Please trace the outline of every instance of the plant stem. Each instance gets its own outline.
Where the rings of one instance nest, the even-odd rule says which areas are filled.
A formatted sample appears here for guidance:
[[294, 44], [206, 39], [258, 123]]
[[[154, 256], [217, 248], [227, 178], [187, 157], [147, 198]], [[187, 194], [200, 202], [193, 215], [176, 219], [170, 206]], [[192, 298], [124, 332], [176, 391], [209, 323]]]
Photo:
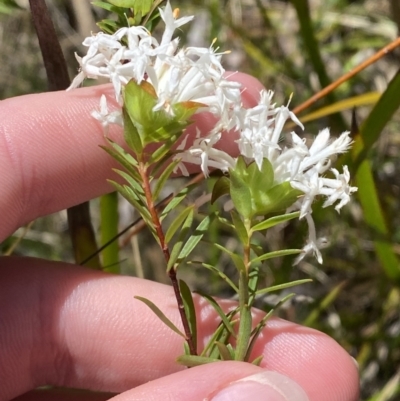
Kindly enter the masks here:
[[[147, 206], [151, 215], [155, 230], [159, 239], [159, 243], [163, 253], [167, 265], [169, 261], [170, 255], [168, 245], [165, 240], [165, 236], [163, 230], [152, 194], [148, 172], [148, 168], [145, 162], [139, 160], [139, 167], [138, 169], [142, 179], [142, 187], [144, 191], [147, 203]], [[176, 270], [172, 267], [168, 273], [174, 292], [177, 302], [179, 311], [187, 342], [191, 355], [198, 355], [194, 345], [193, 338], [187, 316], [185, 312], [183, 300], [180, 291], [179, 284], [177, 278]]]
[[[239, 309], [240, 319], [236, 345], [235, 360], [244, 361], [247, 354], [247, 350], [250, 342], [252, 326], [252, 317], [249, 302], [249, 278], [250, 254], [250, 236], [249, 234], [248, 244], [245, 245], [244, 250], [244, 259], [245, 271], [240, 271], [239, 280]], [[248, 234], [250, 231], [247, 223], [250, 222], [245, 222], [246, 227], [248, 230]]]

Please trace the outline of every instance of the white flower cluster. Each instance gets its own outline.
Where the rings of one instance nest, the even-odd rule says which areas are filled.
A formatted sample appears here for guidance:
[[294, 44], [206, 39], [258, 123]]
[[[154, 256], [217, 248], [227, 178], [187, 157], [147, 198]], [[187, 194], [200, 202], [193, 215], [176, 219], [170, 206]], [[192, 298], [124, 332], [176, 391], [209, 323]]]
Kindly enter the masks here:
[[[218, 119], [215, 128], [206, 136], [198, 136], [186, 151], [186, 139], [181, 145], [180, 163], [179, 167], [183, 173], [188, 173], [184, 163], [194, 163], [199, 165], [207, 177], [210, 168], [216, 168], [226, 172], [235, 166], [237, 159], [214, 147], [220, 139], [222, 130], [234, 130], [239, 133], [238, 152], [250, 161], [254, 160], [260, 170], [265, 157], [272, 163], [276, 184], [289, 181], [293, 188], [300, 190], [304, 194], [290, 209], [300, 210], [300, 218], [305, 217], [309, 227], [309, 236], [307, 244], [297, 262], [312, 251], [321, 264], [322, 259], [319, 249], [325, 245], [325, 239], [317, 239], [313, 220], [311, 206], [316, 196], [326, 196], [324, 207], [337, 203], [335, 207], [338, 212], [349, 200], [351, 194], [358, 189], [349, 185], [350, 176], [346, 165], [342, 175], [335, 169], [330, 169], [330, 157], [347, 151], [352, 142], [347, 131], [337, 139], [330, 140], [329, 128], [320, 132], [310, 147], [295, 132], [291, 133], [291, 147], [282, 147], [282, 130], [288, 118], [303, 129], [301, 123], [287, 105], [278, 107], [272, 102], [273, 91], [261, 91], [259, 105], [246, 110], [241, 106], [240, 84], [227, 80], [224, 76], [225, 71], [220, 62], [222, 54], [211, 48], [190, 47], [178, 50], [179, 39], [172, 37], [175, 30], [194, 17], [176, 18], [168, 2], [165, 9], [159, 11], [166, 26], [160, 44], [146, 28], [140, 26], [120, 29], [112, 35], [101, 33], [85, 39], [83, 44], [89, 48], [86, 56], [77, 58], [81, 70], [69, 88], [78, 87], [85, 78], [106, 77], [112, 82], [118, 102], [122, 105], [122, 87], [132, 79], [139, 83], [146, 80], [154, 87], [158, 100], [153, 110], [163, 110], [173, 116], [172, 106], [178, 102], [193, 101], [205, 105], [200, 110], [208, 110]], [[95, 111], [91, 114], [101, 122], [105, 130], [113, 123], [122, 124], [121, 113], [117, 111], [109, 113], [104, 95], [100, 103], [100, 111]], [[335, 178], [327, 178], [323, 175], [330, 170]]]
[[[88, 49], [86, 56], [82, 57], [75, 55], [80, 65], [80, 71], [73, 81], [69, 89], [78, 87], [85, 78], [108, 78], [113, 84], [117, 101], [122, 104], [122, 89], [132, 78], [139, 84], [143, 81], [147, 81], [154, 87], [158, 100], [154, 110], [163, 109], [173, 116], [172, 105], [179, 102], [191, 101], [203, 104], [205, 109], [215, 115], [220, 120], [215, 130], [228, 129], [232, 128], [231, 110], [239, 105], [240, 97], [240, 84], [227, 80], [224, 76], [225, 71], [220, 62], [222, 54], [216, 53], [212, 47], [207, 48], [190, 47], [178, 50], [179, 38], [172, 39], [175, 30], [192, 19], [192, 16], [176, 19], [168, 2], [164, 10], [160, 9], [161, 17], [166, 25], [160, 44], [144, 26], [135, 26], [127, 28], [121, 28], [112, 35], [100, 33], [85, 39], [83, 43]], [[96, 113], [95, 117], [105, 126], [112, 122], [106, 112], [107, 108], [106, 101], [102, 100], [100, 113]]]
[[[352, 141], [348, 132], [342, 133], [340, 137], [334, 140], [330, 140], [330, 133], [328, 128], [321, 130], [309, 148], [295, 132], [291, 132], [291, 138], [292, 146], [288, 147], [280, 145], [282, 138], [282, 129], [289, 118], [296, 124], [304, 129], [302, 124], [287, 106], [276, 107], [272, 102], [273, 91], [261, 91], [259, 105], [249, 109], [241, 109], [238, 127], [239, 135], [238, 143], [239, 153], [250, 161], [254, 160], [261, 171], [263, 159], [267, 158], [273, 166], [276, 185], [289, 180], [292, 187], [299, 190], [304, 194], [292, 205], [291, 210], [300, 210], [300, 218], [306, 218], [309, 229], [309, 237], [303, 253], [296, 259], [296, 263], [303, 259], [307, 253], [313, 253], [319, 262], [322, 263], [322, 257], [319, 249], [323, 248], [327, 241], [323, 238], [317, 239], [314, 222], [311, 216], [312, 212], [312, 204], [316, 197], [320, 195], [327, 197], [322, 207], [330, 206], [337, 202], [335, 209], [339, 212], [342, 207], [350, 201], [350, 195], [358, 189], [349, 185], [350, 175], [346, 165], [341, 175], [336, 169], [330, 168], [332, 156], [346, 152], [349, 148]], [[207, 175], [209, 167], [216, 168], [227, 172], [235, 166], [237, 160], [226, 153], [213, 147], [221, 137], [221, 133], [213, 133], [205, 138], [198, 137], [193, 145], [182, 156], [183, 161], [200, 164], [205, 175]], [[335, 178], [327, 178], [323, 175], [330, 170]]]

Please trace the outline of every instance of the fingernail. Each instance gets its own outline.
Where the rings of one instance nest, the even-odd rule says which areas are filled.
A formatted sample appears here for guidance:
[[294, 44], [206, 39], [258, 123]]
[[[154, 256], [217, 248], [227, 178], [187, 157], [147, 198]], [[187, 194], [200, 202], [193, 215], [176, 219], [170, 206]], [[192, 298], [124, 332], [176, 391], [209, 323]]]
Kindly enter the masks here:
[[204, 401], [264, 401], [310, 401], [305, 392], [298, 384], [288, 377], [273, 371], [265, 371], [239, 380], [231, 383]]

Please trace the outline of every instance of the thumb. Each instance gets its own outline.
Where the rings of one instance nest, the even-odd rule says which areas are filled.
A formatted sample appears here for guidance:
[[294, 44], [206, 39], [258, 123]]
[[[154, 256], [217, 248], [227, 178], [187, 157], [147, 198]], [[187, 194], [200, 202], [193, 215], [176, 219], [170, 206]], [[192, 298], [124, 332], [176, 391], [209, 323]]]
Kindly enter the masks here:
[[189, 369], [151, 381], [114, 397], [112, 401], [159, 401], [163, 400], [186, 401], [243, 401], [247, 400], [258, 401], [310, 401], [305, 391], [295, 381], [284, 375], [274, 371], [266, 370], [250, 364], [239, 362], [218, 362]]

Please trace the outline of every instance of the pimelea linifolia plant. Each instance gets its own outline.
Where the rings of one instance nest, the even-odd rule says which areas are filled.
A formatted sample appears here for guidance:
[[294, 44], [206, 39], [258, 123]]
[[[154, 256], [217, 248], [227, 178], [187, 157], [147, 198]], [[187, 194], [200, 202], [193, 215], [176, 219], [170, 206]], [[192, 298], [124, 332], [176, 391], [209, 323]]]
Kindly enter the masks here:
[[[171, 322], [150, 299], [140, 298], [172, 329], [184, 338], [185, 351], [178, 361], [188, 366], [228, 359], [258, 363], [262, 359], [251, 354], [254, 343], [267, 321], [269, 313], [261, 321], [253, 322], [251, 308], [257, 295], [270, 292], [276, 288], [258, 288], [258, 278], [263, 262], [272, 258], [297, 254], [295, 264], [311, 253], [322, 264], [321, 250], [327, 239], [317, 237], [312, 211], [314, 199], [325, 197], [324, 207], [335, 205], [337, 212], [347, 203], [356, 188], [350, 186], [348, 168], [344, 165], [342, 173], [331, 167], [331, 157], [346, 152], [352, 143], [349, 132], [344, 132], [336, 139], [331, 139], [328, 127], [320, 131], [311, 145], [294, 132], [284, 133], [285, 123], [290, 120], [303, 130], [303, 125], [287, 105], [277, 106], [273, 101], [272, 90], [261, 90], [258, 105], [245, 109], [241, 101], [241, 84], [228, 79], [221, 62], [223, 54], [213, 47], [181, 47], [175, 33], [178, 28], [192, 20], [194, 16], [180, 17], [167, 2], [163, 8], [156, 8], [158, 2], [125, 2], [110, 1], [96, 3], [115, 13], [118, 21], [104, 20], [98, 24], [104, 30], [86, 38], [83, 43], [88, 49], [84, 58], [76, 55], [80, 68], [69, 89], [79, 87], [86, 78], [108, 78], [112, 84], [119, 109], [109, 112], [106, 95], [101, 96], [99, 109], [92, 112], [92, 116], [100, 122], [109, 145], [103, 148], [124, 168], [116, 171], [126, 183], [110, 182], [138, 211], [163, 252], [167, 272], [173, 285], [182, 320], [183, 332]], [[200, 265], [212, 270], [232, 288], [239, 298], [238, 307], [225, 313], [212, 296], [204, 294], [221, 318], [221, 323], [203, 349], [199, 349], [196, 339], [197, 324], [192, 297], [187, 285], [176, 277], [180, 266], [188, 262], [192, 252], [203, 238], [214, 220], [232, 230], [241, 244], [241, 254], [233, 253], [218, 242], [212, 245], [228, 254], [237, 270], [237, 280], [226, 276], [218, 267], [201, 260]], [[183, 205], [191, 186], [180, 191], [159, 208], [160, 195], [168, 179], [177, 171], [187, 176], [189, 164], [199, 165], [207, 180], [211, 171], [220, 171], [208, 201], [213, 203], [220, 197], [226, 197], [225, 209], [205, 215], [201, 214], [200, 223], [195, 218], [199, 204]], [[304, 219], [308, 226], [308, 240], [302, 249], [284, 249], [265, 253], [255, 240], [256, 236], [275, 226], [296, 218]], [[209, 112], [215, 117], [215, 126], [208, 132], [197, 131], [196, 138], [186, 136], [186, 131], [196, 113]], [[235, 135], [238, 157], [233, 156], [217, 148], [224, 131]], [[107, 137], [111, 124], [123, 126], [124, 147]], [[162, 37], [158, 41], [151, 31], [160, 17], [164, 26]], [[296, 281], [277, 286], [280, 290], [300, 283]], [[168, 216], [169, 226], [164, 224]]]

